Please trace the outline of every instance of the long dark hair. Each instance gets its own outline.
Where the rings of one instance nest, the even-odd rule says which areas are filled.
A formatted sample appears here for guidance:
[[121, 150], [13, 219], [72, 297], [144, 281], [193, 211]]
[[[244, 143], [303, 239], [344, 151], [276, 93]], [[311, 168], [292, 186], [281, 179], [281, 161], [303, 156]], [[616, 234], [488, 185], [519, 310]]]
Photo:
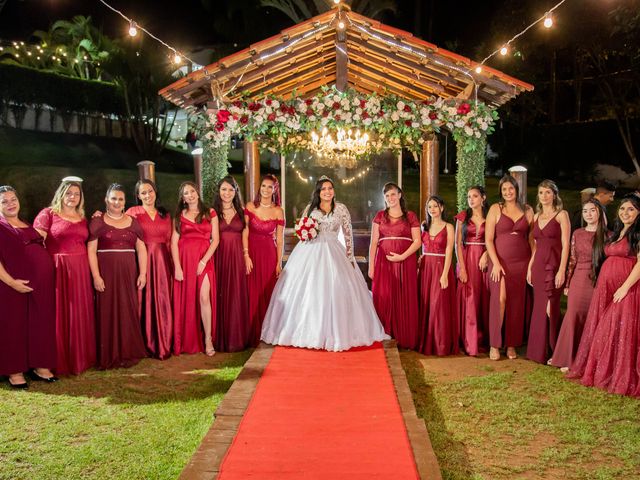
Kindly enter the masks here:
[[[269, 180], [273, 182], [274, 188], [271, 200], [275, 206], [281, 206], [280, 189], [279, 182], [276, 176], [272, 174], [266, 174], [262, 176], [260, 184], [265, 180]], [[256, 208], [258, 208], [261, 201], [260, 189], [257, 190], [253, 203]]]
[[223, 183], [227, 183], [234, 189], [235, 193], [232, 203], [233, 207], [238, 215], [239, 219], [244, 223], [244, 206], [240, 190], [238, 184], [233, 176], [227, 175], [217, 183], [213, 207], [219, 217], [223, 218], [223, 211], [222, 200], [220, 196], [220, 189]]
[[[395, 183], [391, 182], [387, 182], [383, 187], [383, 195], [387, 193], [390, 190], [395, 189], [400, 195], [399, 203], [402, 213], [402, 219], [405, 220], [407, 219], [407, 213], [408, 211], [406, 207], [406, 203], [403, 191], [400, 186]], [[384, 213], [386, 220], [389, 220], [389, 207], [386, 207]]]
[[424, 207], [425, 209], [425, 220], [422, 225], [423, 231], [428, 232], [430, 228], [432, 219], [428, 213], [428, 203], [433, 200], [440, 206], [442, 210], [441, 215], [441, 219], [446, 222], [445, 211], [446, 213], [446, 208], [444, 200], [440, 196], [436, 195], [431, 195], [427, 200]]
[[604, 208], [600, 202], [594, 198], [592, 198], [582, 203], [582, 208], [589, 204], [593, 204], [597, 208], [598, 214], [598, 221], [592, 244], [592, 265], [590, 278], [594, 287], [605, 256], [604, 251], [605, 242], [607, 238], [607, 229], [605, 221], [606, 215]]
[[159, 197], [158, 190], [156, 185], [153, 181], [146, 179], [140, 179], [135, 185], [135, 193], [136, 201], [138, 205], [142, 205], [142, 202], [139, 197], [139, 192], [141, 187], [146, 184], [152, 187], [156, 195], [155, 207], [158, 213], [161, 218], [165, 218], [168, 214], [168, 210], [162, 206], [158, 205], [159, 201]]
[[[328, 182], [335, 188], [334, 182], [328, 177], [322, 175], [316, 182], [314, 190], [312, 194], [309, 208], [306, 214], [309, 214], [315, 210], [320, 208], [320, 204], [321, 202], [320, 197], [320, 193], [322, 189], [323, 184]], [[331, 201], [331, 209], [330, 213], [332, 214], [334, 210], [335, 206], [335, 191], [334, 192], [334, 196]]]
[[209, 211], [206, 207], [198, 190], [198, 186], [194, 182], [186, 181], [181, 184], [178, 191], [178, 204], [175, 216], [175, 228], [178, 234], [180, 234], [181, 220], [183, 210], [188, 210], [188, 204], [184, 201], [183, 196], [184, 190], [187, 186], [191, 186], [198, 194], [198, 213], [195, 219], [195, 223], [197, 224], [201, 223], [203, 219], [210, 220], [210, 216]]
[[[489, 208], [487, 198], [486, 191], [482, 185], [476, 185], [469, 188], [468, 191], [477, 190], [483, 198], [483, 201], [481, 206], [483, 218], [486, 220], [487, 215]], [[466, 247], [466, 238], [469, 224], [473, 215], [473, 211], [471, 207], [468, 207], [465, 212], [465, 218], [462, 224], [462, 242]]]
[[500, 199], [499, 204], [504, 206], [504, 200], [502, 196], [502, 186], [506, 183], [511, 183], [515, 189], [516, 193], [516, 202], [522, 211], [526, 213], [526, 206], [521, 203], [519, 196], [519, 187], [518, 183], [514, 177], [509, 174], [505, 174], [499, 181], [499, 193]]
[[[629, 255], [636, 256], [640, 250], [640, 215], [638, 215], [635, 221], [627, 230], [624, 235], [624, 238], [627, 238], [629, 243]], [[617, 242], [624, 225], [617, 214], [613, 232], [606, 243], [608, 244]], [[629, 201], [640, 213], [640, 198], [634, 194], [627, 194], [620, 200], [620, 206]]]

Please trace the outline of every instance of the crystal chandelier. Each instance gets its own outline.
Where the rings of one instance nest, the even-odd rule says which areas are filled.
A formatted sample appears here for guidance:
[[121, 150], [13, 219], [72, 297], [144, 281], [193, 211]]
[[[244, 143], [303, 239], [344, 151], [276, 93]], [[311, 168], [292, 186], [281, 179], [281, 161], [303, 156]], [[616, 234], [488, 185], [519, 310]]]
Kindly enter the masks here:
[[318, 165], [325, 167], [330, 167], [343, 166], [346, 168], [355, 168], [358, 162], [358, 158], [365, 154], [369, 149], [369, 135], [358, 130], [354, 131], [340, 128], [336, 131], [335, 139], [325, 126], [320, 135], [315, 132], [311, 132], [311, 141], [308, 148], [316, 155]]

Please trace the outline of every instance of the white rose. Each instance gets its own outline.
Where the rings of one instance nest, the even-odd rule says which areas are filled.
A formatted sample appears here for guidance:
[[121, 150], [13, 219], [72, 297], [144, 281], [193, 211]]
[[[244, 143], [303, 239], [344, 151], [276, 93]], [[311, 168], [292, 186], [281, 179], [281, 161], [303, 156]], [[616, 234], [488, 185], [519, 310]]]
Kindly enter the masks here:
[[372, 121], [372, 119], [371, 118], [367, 118], [363, 120], [363, 124], [367, 126], [371, 125]]
[[391, 120], [395, 122], [396, 121], [398, 121], [400, 117], [399, 116], [398, 112], [393, 112], [391, 115]]
[[272, 108], [276, 109], [280, 107], [280, 102], [276, 100], [273, 100], [272, 103]]
[[411, 125], [413, 129], [414, 128], [417, 128], [421, 125], [417, 122], [413, 121]]
[[396, 105], [397, 109], [399, 110], [403, 110], [405, 106], [405, 103], [401, 101], [398, 101]]
[[313, 228], [310, 232], [310, 234], [312, 238], [316, 238], [317, 234], [317, 231], [314, 229]]
[[468, 126], [465, 126], [464, 128], [464, 132], [468, 135], [470, 136], [474, 133], [472, 128]]

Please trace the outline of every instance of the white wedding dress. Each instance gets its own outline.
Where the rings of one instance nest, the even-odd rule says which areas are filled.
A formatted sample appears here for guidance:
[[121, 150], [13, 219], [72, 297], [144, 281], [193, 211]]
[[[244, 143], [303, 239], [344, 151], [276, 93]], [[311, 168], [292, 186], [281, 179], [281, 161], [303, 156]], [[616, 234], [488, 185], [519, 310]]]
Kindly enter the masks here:
[[[346, 206], [336, 202], [333, 214], [326, 215], [320, 210], [316, 209], [309, 215], [319, 221], [318, 236], [312, 240], [298, 243], [292, 252], [275, 286], [263, 324], [261, 339], [269, 344], [339, 351], [358, 346], [365, 346], [389, 338], [385, 333], [376, 312], [364, 278], [355, 261], [350, 216]], [[342, 228], [346, 247], [339, 241], [339, 233]]]

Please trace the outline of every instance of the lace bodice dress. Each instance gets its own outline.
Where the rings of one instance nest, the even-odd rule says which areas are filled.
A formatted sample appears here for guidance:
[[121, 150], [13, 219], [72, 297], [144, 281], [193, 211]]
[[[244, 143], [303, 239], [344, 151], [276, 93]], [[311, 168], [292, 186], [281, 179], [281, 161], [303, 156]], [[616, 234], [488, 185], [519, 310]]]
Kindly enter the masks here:
[[[266, 343], [337, 351], [346, 350], [352, 347], [369, 345], [387, 338], [375, 310], [363, 276], [355, 262], [350, 215], [344, 204], [336, 203], [334, 212], [327, 214], [318, 209], [304, 214], [318, 220], [318, 236], [312, 240], [299, 243], [292, 252], [276, 284], [262, 328], [262, 338]], [[339, 239], [344, 236], [344, 245]]]

